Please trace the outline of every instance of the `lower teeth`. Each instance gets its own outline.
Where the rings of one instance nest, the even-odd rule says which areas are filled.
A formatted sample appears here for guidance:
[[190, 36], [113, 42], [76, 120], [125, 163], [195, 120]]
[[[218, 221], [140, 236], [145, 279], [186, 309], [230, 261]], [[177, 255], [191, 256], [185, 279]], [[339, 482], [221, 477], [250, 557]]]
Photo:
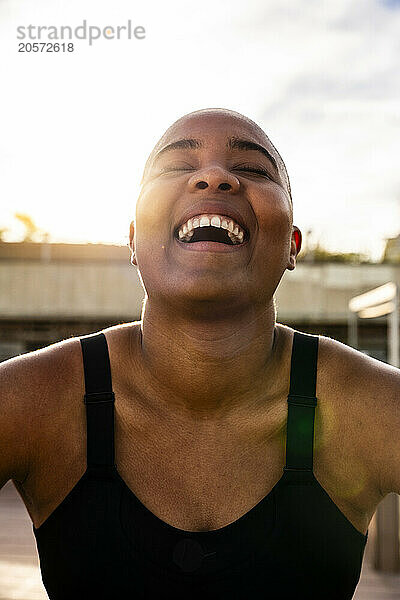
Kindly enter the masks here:
[[228, 235], [231, 240], [234, 244], [240, 244], [241, 242], [239, 238], [230, 232], [228, 232]]
[[[233, 245], [237, 245], [243, 243], [243, 235], [239, 236], [235, 235], [232, 231], [225, 230], [226, 233]], [[196, 231], [192, 230], [184, 235], [181, 234], [177, 236], [180, 241], [186, 243], [196, 243], [191, 241]], [[196, 241], [215, 241], [219, 243], [225, 243], [231, 245], [227, 242], [223, 242], [222, 240], [218, 240], [196, 239]]]
[[[237, 245], [241, 243], [241, 242], [237, 237], [232, 234], [233, 235], [229, 235], [229, 237], [234, 245]], [[195, 242], [191, 242], [191, 240], [192, 236], [190, 236], [186, 235], [180, 239], [181, 242], [188, 243], [197, 243]], [[228, 243], [224, 242], [214, 242], [217, 243], [224, 243], [228, 245], [230, 245]], [[198, 240], [201, 241], [207, 241], [211, 242], [213, 240]]]

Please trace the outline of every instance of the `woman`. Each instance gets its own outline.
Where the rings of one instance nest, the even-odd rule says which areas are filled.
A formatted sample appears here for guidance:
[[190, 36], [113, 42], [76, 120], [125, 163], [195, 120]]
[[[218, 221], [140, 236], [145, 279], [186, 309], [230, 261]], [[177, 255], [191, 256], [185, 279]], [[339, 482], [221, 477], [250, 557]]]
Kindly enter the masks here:
[[293, 223], [290, 187], [284, 163], [265, 133], [252, 120], [227, 109], [207, 109], [188, 114], [172, 125], [157, 143], [146, 164], [134, 222], [130, 226], [131, 263], [137, 267], [146, 295], [141, 320], [62, 342], [1, 364], [1, 483], [13, 478], [32, 519], [44, 584], [51, 600], [78, 598], [297, 598], [351, 599], [358, 581], [369, 523], [380, 500], [391, 491], [400, 492], [399, 401], [400, 371], [328, 338], [302, 334], [276, 322], [274, 293], [285, 271], [294, 270], [302, 233]]

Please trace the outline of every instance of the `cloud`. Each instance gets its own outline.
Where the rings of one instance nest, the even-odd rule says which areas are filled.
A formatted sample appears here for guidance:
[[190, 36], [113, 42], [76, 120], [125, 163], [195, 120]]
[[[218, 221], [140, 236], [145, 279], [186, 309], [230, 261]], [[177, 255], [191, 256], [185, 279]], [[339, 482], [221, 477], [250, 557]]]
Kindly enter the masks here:
[[[365, 245], [380, 247], [380, 238], [399, 232], [400, 181], [398, 165], [400, 112], [400, 43], [398, 33], [400, 29], [400, 8], [372, 1], [357, 3], [341, 0], [334, 3], [281, 3], [261, 6], [253, 38], [254, 45], [263, 31], [276, 31], [277, 35], [270, 38], [266, 35], [258, 50], [264, 45], [264, 56], [274, 56], [272, 75], [267, 61], [263, 70], [266, 84], [257, 120], [267, 131], [285, 159], [291, 180], [296, 211], [300, 222], [317, 230], [328, 245], [335, 245], [335, 238], [350, 249]], [[352, 225], [351, 235], [332, 236], [332, 230], [343, 228], [343, 215]], [[281, 73], [276, 75], [277, 56]]]
[[[208, 106], [224, 106], [246, 114], [264, 127], [286, 162], [292, 184], [296, 220], [306, 229], [313, 227], [327, 243], [351, 250], [367, 245], [381, 248], [381, 240], [399, 227], [400, 178], [398, 174], [400, 108], [400, 3], [378, 0], [320, 2], [316, 0], [247, 0], [203, 0], [202, 4], [180, 0], [150, 0], [132, 10], [131, 0], [91, 0], [56, 3], [48, 0], [1, 2], [0, 42], [8, 65], [0, 73], [7, 95], [2, 96], [0, 155], [0, 168], [7, 164], [0, 192], [13, 209], [31, 213], [41, 225], [64, 239], [74, 235], [106, 241], [118, 240], [127, 228], [134, 202], [134, 190], [148, 152], [165, 128], [184, 113]], [[84, 18], [95, 24], [125, 22], [128, 17], [146, 26], [149, 38], [141, 45], [100, 43], [91, 49], [78, 46], [73, 56], [20, 55], [16, 52], [15, 25], [29, 22], [79, 24]]]

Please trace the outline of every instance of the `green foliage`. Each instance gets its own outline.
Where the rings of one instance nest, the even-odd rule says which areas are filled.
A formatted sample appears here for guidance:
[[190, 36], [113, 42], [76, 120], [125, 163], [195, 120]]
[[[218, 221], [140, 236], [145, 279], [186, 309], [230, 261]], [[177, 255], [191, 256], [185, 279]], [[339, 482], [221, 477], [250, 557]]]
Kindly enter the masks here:
[[25, 235], [23, 241], [25, 242], [29, 241], [33, 241], [32, 238], [38, 229], [33, 220], [29, 215], [22, 213], [14, 213], [14, 217], [18, 220], [24, 225], [25, 229]]
[[318, 243], [314, 248], [306, 250], [305, 252], [300, 252], [298, 259], [298, 261], [319, 263], [324, 262], [363, 264], [373, 262], [365, 255], [361, 253], [339, 253], [331, 252], [324, 248]]
[[9, 231], [9, 229], [5, 227], [0, 227], [0, 241], [5, 241], [4, 238], [5, 234]]
[[[49, 234], [45, 231], [38, 227], [31, 216], [25, 213], [16, 212], [14, 215], [14, 219], [21, 224], [22, 224], [24, 229], [23, 238], [18, 241], [25, 242], [44, 242], [48, 240]], [[0, 241], [5, 242], [10, 235], [10, 233], [14, 233], [13, 229], [8, 227], [4, 227], [0, 226]]]

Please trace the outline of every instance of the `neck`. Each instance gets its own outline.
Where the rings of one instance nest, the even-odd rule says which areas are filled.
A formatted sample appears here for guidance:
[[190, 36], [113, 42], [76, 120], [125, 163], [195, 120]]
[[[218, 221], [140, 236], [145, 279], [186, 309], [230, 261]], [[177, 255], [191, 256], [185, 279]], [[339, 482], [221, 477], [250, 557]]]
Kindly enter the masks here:
[[275, 311], [272, 299], [269, 306], [257, 309], [253, 307], [230, 318], [228, 312], [216, 320], [214, 315], [204, 318], [189, 317], [188, 313], [171, 315], [165, 306], [151, 302], [147, 299], [137, 342], [137, 351], [147, 380], [152, 390], [153, 398], [157, 398], [158, 407], [191, 419], [218, 419], [234, 412], [256, 408], [257, 402], [265, 406], [266, 398], [276, 398], [282, 391], [282, 382], [278, 374], [282, 362], [280, 356], [282, 352], [278, 327], [275, 323]]

